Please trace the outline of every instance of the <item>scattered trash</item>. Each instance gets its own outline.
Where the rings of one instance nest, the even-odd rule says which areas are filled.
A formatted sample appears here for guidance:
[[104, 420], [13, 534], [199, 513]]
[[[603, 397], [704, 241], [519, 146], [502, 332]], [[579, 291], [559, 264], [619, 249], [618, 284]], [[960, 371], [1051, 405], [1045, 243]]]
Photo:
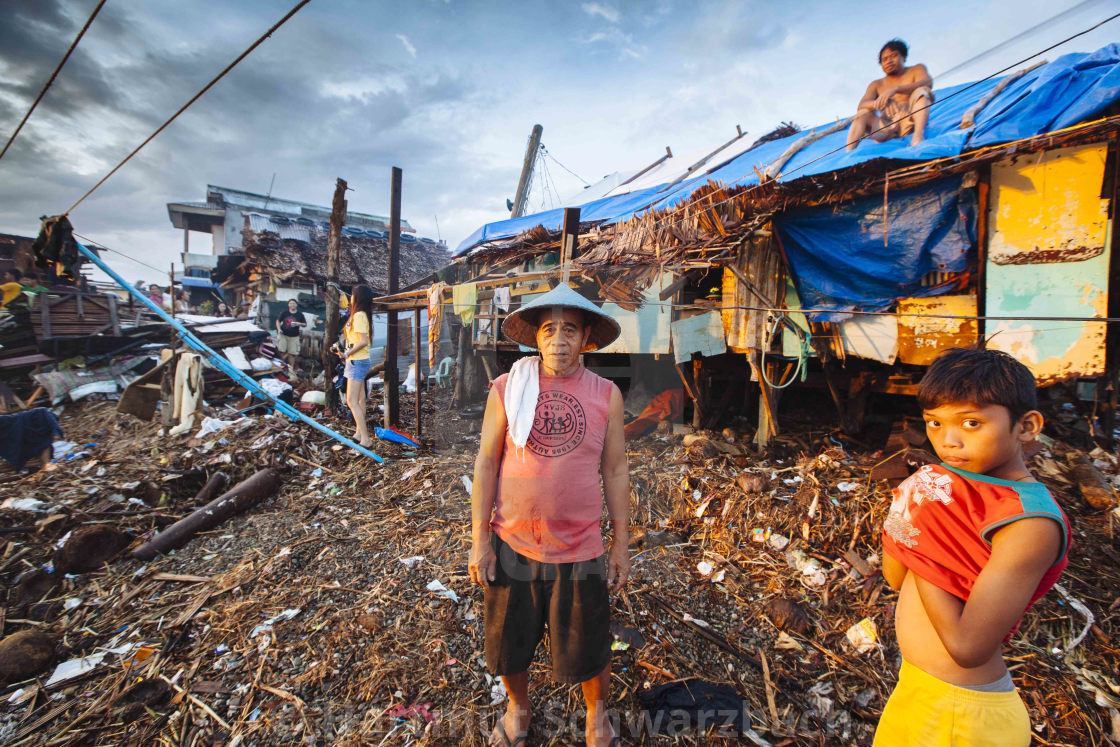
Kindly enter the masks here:
[[847, 639], [855, 648], [858, 653], [866, 653], [875, 649], [877, 642], [877, 628], [875, 622], [869, 618], [865, 617], [850, 627], [846, 632]]
[[430, 591], [434, 592], [439, 596], [449, 599], [454, 602], [459, 603], [459, 598], [455, 592], [444, 586], [440, 581], [433, 579], [425, 588]]
[[7, 509], [24, 511], [41, 512], [46, 511], [51, 505], [37, 499], [29, 498], [13, 498], [6, 499], [0, 504], [0, 508]]
[[292, 619], [302, 611], [300, 608], [289, 608], [268, 619], [254, 627], [250, 633], [248, 638], [256, 638], [260, 633], [271, 631], [274, 625], [278, 622]]
[[95, 669], [101, 664], [106, 657], [113, 656], [122, 656], [129, 653], [142, 644], [136, 643], [129, 643], [81, 658], [69, 660], [58, 665], [48, 680], [44, 683], [44, 687], [49, 688], [64, 682], [74, 679]]

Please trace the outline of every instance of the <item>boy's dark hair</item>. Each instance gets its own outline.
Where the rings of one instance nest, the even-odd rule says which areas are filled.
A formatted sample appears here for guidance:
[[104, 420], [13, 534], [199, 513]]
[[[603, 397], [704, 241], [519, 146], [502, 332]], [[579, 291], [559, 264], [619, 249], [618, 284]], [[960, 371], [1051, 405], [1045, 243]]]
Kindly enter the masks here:
[[23, 273], [14, 267], [10, 267], [4, 272], [8, 272], [12, 273], [12, 277], [18, 282], [21, 277], [23, 277]]
[[879, 51], [878, 58], [881, 61], [883, 52], [887, 50], [892, 50], [898, 52], [904, 60], [908, 57], [908, 47], [904, 41], [895, 37], [884, 44]]
[[967, 348], [952, 348], [942, 352], [931, 365], [919, 383], [917, 399], [922, 410], [933, 409], [944, 404], [959, 402], [971, 402], [980, 406], [1001, 405], [1008, 410], [1013, 424], [1029, 411], [1037, 409], [1037, 399], [1035, 379], [1028, 368], [1009, 354], [998, 350]]

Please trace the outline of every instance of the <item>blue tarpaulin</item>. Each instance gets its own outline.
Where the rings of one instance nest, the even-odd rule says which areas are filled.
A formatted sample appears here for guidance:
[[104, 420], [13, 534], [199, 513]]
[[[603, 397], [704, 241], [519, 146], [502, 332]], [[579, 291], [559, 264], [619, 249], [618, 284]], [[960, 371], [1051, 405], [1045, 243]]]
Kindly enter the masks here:
[[[774, 221], [804, 308], [879, 310], [889, 307], [897, 298], [936, 295], [941, 289], [919, 285], [922, 277], [931, 272], [959, 272], [967, 270], [969, 249], [976, 241], [976, 200], [974, 189], [962, 189], [960, 176], [913, 188], [889, 192], [886, 227], [887, 240], [884, 245], [884, 200], [878, 195], [858, 199], [836, 206], [796, 209], [776, 217]], [[809, 315], [816, 321], [836, 321], [848, 315], [838, 313]]]
[[[906, 137], [880, 143], [865, 140], [852, 152], [845, 151], [846, 133], [843, 129], [804, 148], [783, 167], [779, 181], [836, 171], [875, 159], [926, 160], [954, 156], [971, 149], [1038, 135], [1092, 119], [1120, 99], [1120, 45], [1111, 44], [1091, 53], [1069, 53], [1028, 73], [1012, 83], [981, 111], [972, 127], [960, 129], [963, 114], [997, 86], [1002, 78], [936, 90], [924, 141], [912, 147]], [[728, 186], [758, 184], [758, 175], [808, 131], [762, 145], [663, 191], [663, 185], [600, 199], [581, 206], [581, 221], [595, 220], [610, 224], [628, 220], [649, 210], [667, 208], [686, 200], [694, 191], [711, 180]], [[537, 214], [485, 224], [459, 245], [453, 255], [459, 256], [484, 242], [513, 237], [540, 224], [553, 231], [562, 227], [562, 208]]]
[[181, 285], [185, 287], [193, 287], [210, 288], [215, 287], [211, 280], [204, 278], [185, 276], [180, 279]]

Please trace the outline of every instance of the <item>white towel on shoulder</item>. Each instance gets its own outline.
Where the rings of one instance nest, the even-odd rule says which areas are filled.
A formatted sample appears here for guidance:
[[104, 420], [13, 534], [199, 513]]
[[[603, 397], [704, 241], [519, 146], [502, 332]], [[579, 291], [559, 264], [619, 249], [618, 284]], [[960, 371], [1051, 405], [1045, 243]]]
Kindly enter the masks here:
[[533, 424], [539, 391], [539, 365], [541, 360], [539, 356], [528, 356], [517, 360], [510, 370], [505, 389], [504, 403], [510, 437], [519, 450], [525, 447]]

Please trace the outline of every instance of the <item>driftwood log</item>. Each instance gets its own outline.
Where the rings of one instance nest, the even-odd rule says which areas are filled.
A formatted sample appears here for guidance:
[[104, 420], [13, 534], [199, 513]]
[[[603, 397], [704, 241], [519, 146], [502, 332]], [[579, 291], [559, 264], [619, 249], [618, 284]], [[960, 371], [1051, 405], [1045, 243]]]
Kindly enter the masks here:
[[262, 500], [276, 493], [280, 485], [279, 472], [273, 468], [266, 468], [236, 485], [230, 490], [167, 528], [131, 553], [132, 557], [141, 560], [150, 560], [158, 554], [182, 547], [196, 534], [214, 528], [228, 518], [252, 507]]
[[227, 474], [218, 470], [209, 479], [200, 491], [196, 494], [192, 500], [193, 505], [199, 505], [208, 503], [223, 489], [229, 484], [229, 478]]

